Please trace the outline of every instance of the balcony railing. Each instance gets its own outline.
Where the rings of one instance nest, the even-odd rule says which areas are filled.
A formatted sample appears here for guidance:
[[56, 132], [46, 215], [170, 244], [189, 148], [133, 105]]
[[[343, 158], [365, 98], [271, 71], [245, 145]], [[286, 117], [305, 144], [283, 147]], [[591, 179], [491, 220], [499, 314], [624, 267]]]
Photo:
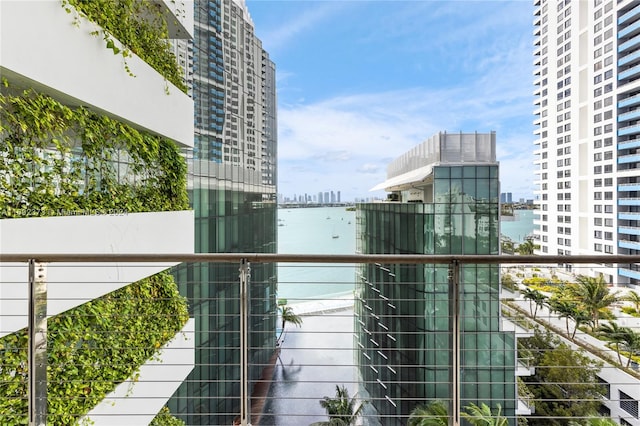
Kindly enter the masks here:
[[[53, 390], [61, 385], [59, 372], [81, 371], [65, 380], [82, 381], [85, 358], [80, 356], [80, 345], [99, 355], [106, 348], [92, 346], [89, 335], [64, 359], [51, 357], [51, 324], [57, 321], [71, 330], [63, 312], [54, 320], [46, 315], [47, 291], [61, 284], [78, 291], [69, 291], [67, 299], [82, 299], [82, 288], [101, 283], [47, 281], [48, 271], [57, 268], [77, 268], [86, 278], [86, 270], [97, 264], [136, 268], [149, 264], [206, 264], [235, 268], [237, 279], [226, 282], [210, 274], [202, 280], [223, 290], [202, 295], [193, 293], [196, 277], [187, 276], [181, 287], [189, 297], [191, 321], [163, 345], [158, 343], [156, 355], [142, 360], [121, 391], [103, 399], [109, 407], [103, 417], [77, 412], [76, 420], [106, 424], [120, 418], [122, 424], [146, 424], [167, 401], [168, 396], [156, 391], [160, 382], [189, 383], [199, 392], [175, 392], [169, 406], [177, 416], [193, 420], [207, 415], [226, 420], [207, 424], [299, 425], [329, 420], [319, 401], [330, 400], [342, 385], [364, 407], [357, 424], [406, 424], [410, 412], [394, 416], [379, 407], [425, 405], [437, 399], [449, 406], [449, 424], [464, 424], [461, 414], [469, 404], [468, 387], [487, 389], [496, 382], [513, 384], [509, 423], [514, 426], [523, 410], [519, 406], [533, 407], [536, 400], [517, 398], [515, 378], [468, 377], [469, 368], [497, 357], [509, 357], [514, 377], [539, 370], [528, 355], [495, 346], [500, 339], [526, 339], [536, 327], [546, 327], [568, 345], [603, 363], [600, 376], [611, 387], [610, 398], [600, 401], [611, 411], [611, 417], [639, 425], [637, 417], [621, 408], [619, 391], [640, 401], [640, 374], [625, 356], [584, 328], [573, 331], [573, 320], [548, 307], [552, 288], [575, 281], [577, 275], [617, 277], [617, 268], [640, 263], [640, 256], [374, 255], [322, 255], [229, 253], [221, 254], [113, 254], [0, 254], [0, 332], [12, 333], [18, 330], [3, 330], [9, 288], [27, 288], [28, 310], [20, 314], [28, 317], [28, 346], [8, 346], [0, 339], [0, 378], [19, 376], [19, 385], [0, 381], [0, 405], [12, 400], [31, 425], [54, 424], [62, 403], [89, 396], [98, 383], [84, 383], [79, 393], [53, 397]], [[281, 288], [323, 288], [322, 296], [288, 296], [287, 306], [303, 320], [300, 327], [282, 320], [267, 322], [265, 316], [277, 317], [272, 303], [283, 294], [255, 294], [259, 272], [260, 265], [278, 263]], [[548, 297], [538, 307], [523, 295], [528, 287], [522, 280], [540, 278], [545, 286], [539, 290]], [[449, 373], [435, 381], [432, 397], [420, 392], [431, 368], [445, 368]], [[445, 327], [445, 347], [417, 346], [415, 341], [437, 335], [438, 321]], [[490, 276], [494, 272], [512, 277], [516, 282], [502, 292]], [[185, 371], [194, 367], [194, 355], [184, 359], [165, 355], [188, 353], [195, 343], [195, 365], [202, 373], [184, 379]], [[9, 353], [25, 352], [26, 364], [10, 372]], [[620, 314], [620, 325], [640, 328], [640, 319]], [[487, 333], [493, 336], [486, 348], [468, 346], [470, 341], [479, 342]], [[8, 269], [24, 272], [22, 279], [7, 281]], [[96, 361], [106, 373], [113, 367], [108, 357]], [[358, 281], [338, 298], [335, 285], [348, 285]], [[257, 361], [256, 352], [269, 350], [268, 361]], [[148, 372], [148, 366], [169, 371], [168, 376]], [[397, 361], [407, 358], [419, 360], [410, 367]], [[335, 278], [334, 271], [346, 272], [349, 279]], [[589, 418], [596, 414], [584, 412], [572, 419]], [[377, 276], [363, 276], [367, 264]], [[428, 285], [422, 282], [426, 276], [438, 277]], [[496, 408], [488, 392], [487, 399], [480, 401]], [[140, 320], [133, 312], [128, 312], [132, 322]], [[373, 342], [365, 349], [363, 336]], [[96, 312], [96, 323], [101, 323], [101, 312]], [[410, 323], [416, 328], [399, 332]], [[277, 324], [273, 329], [263, 328], [264, 324]], [[202, 412], [215, 405], [217, 412]], [[7, 414], [0, 411], [0, 425]], [[128, 386], [146, 389], [138, 393]], [[409, 293], [406, 288], [424, 289]]]

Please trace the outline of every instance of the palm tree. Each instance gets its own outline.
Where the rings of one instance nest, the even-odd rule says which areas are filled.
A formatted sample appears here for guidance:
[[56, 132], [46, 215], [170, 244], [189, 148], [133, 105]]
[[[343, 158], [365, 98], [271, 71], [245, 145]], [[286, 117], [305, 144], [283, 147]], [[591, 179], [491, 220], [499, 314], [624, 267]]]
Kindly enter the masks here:
[[628, 327], [623, 327], [624, 331], [622, 336], [622, 340], [621, 344], [623, 349], [628, 352], [628, 357], [626, 365], [627, 369], [629, 367], [633, 357], [640, 355], [640, 333], [636, 332]]
[[590, 315], [593, 328], [597, 328], [601, 311], [607, 308], [619, 300], [618, 292], [611, 293], [607, 283], [605, 282], [602, 273], [597, 277], [591, 277], [580, 275], [577, 278], [577, 286], [571, 288], [573, 295], [579, 303], [583, 305], [585, 309]]
[[631, 302], [634, 306], [635, 311], [640, 314], [640, 294], [634, 291], [631, 291], [621, 299], [623, 300]]
[[622, 365], [622, 361], [620, 351], [620, 344], [623, 342], [624, 338], [623, 336], [625, 327], [619, 327], [616, 322], [610, 322], [606, 324], [601, 324], [598, 329], [598, 334], [611, 342], [615, 347], [620, 365]]
[[465, 407], [467, 412], [462, 412], [461, 416], [467, 420], [471, 425], [478, 426], [508, 426], [508, 422], [507, 418], [501, 415], [501, 408], [500, 404], [497, 404], [497, 412], [494, 416], [490, 407], [484, 403], [478, 406], [472, 403]]
[[427, 406], [421, 405], [417, 406], [412, 410], [407, 426], [448, 426], [449, 420], [448, 407], [443, 401], [431, 401]]
[[[541, 307], [547, 298], [544, 294], [537, 290], [529, 288], [527, 288], [522, 291], [524, 298], [529, 300], [530, 308], [531, 313], [534, 320], [536, 317], [538, 308]], [[535, 311], [533, 307], [535, 303]]]
[[534, 243], [532, 238], [528, 238], [522, 243], [517, 246], [516, 251], [521, 255], [530, 255], [534, 254], [534, 250], [538, 248]]
[[[552, 298], [550, 304], [550, 310], [558, 314], [559, 318], [565, 318], [565, 322], [567, 333], [567, 335], [571, 335], [569, 324], [569, 319], [573, 317], [577, 309], [577, 305], [574, 303], [566, 299]], [[575, 328], [574, 333], [575, 335]]]
[[287, 305], [287, 299], [280, 299], [278, 302], [278, 308], [280, 312], [280, 316], [282, 321], [282, 326], [280, 334], [278, 337], [278, 341], [284, 333], [286, 323], [291, 323], [299, 327], [302, 325], [303, 321], [301, 317], [295, 313], [291, 307]]
[[356, 396], [350, 399], [348, 391], [345, 386], [340, 386], [336, 385], [336, 393], [334, 399], [326, 396], [321, 400], [319, 402], [322, 407], [325, 408], [330, 419], [329, 422], [323, 424], [336, 425], [349, 425], [353, 424], [361, 412], [367, 401], [363, 401], [358, 408], [354, 410], [356, 402]]

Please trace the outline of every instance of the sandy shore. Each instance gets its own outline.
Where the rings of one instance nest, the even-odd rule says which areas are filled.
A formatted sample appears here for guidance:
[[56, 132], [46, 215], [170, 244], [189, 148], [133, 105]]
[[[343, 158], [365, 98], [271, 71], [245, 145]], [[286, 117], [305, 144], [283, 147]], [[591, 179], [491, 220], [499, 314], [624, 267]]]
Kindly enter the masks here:
[[295, 314], [307, 316], [308, 315], [314, 315], [331, 312], [344, 309], [353, 308], [354, 304], [354, 297], [352, 293], [351, 294], [329, 299], [321, 299], [305, 302], [293, 303], [289, 305], [291, 307]]

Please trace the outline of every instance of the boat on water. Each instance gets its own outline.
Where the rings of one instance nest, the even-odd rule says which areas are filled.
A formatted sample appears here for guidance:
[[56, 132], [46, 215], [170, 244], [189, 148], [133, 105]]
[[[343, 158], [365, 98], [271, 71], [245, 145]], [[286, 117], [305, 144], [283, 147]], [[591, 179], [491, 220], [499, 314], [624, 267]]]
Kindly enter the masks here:
[[335, 234], [334, 235], [333, 233], [332, 238], [335, 239], [339, 238], [339, 235]]

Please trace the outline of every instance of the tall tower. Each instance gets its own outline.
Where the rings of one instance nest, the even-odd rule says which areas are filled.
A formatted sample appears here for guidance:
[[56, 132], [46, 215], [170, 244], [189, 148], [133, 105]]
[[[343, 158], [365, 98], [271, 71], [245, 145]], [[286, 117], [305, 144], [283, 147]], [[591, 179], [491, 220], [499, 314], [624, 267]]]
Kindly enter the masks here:
[[[568, 2], [552, 2], [536, 0], [534, 13], [535, 101], [535, 143], [537, 195], [539, 206], [536, 222], [541, 254], [576, 255], [603, 254], [638, 254], [640, 243], [636, 230], [639, 225], [640, 202], [637, 195], [640, 188], [639, 156], [635, 153], [640, 146], [639, 105], [640, 57], [636, 52], [640, 44], [640, 10], [635, 2], [592, 1]], [[640, 282], [640, 273], [634, 265], [630, 268], [620, 267], [615, 275], [603, 269], [607, 281], [614, 284], [637, 286]], [[597, 264], [580, 272], [591, 276], [601, 273]]]
[[[356, 360], [360, 375], [360, 396], [371, 402], [364, 408], [384, 425], [405, 425], [412, 409], [426, 401], [440, 400], [449, 405], [449, 413], [454, 412], [458, 380], [461, 406], [484, 403], [495, 408], [499, 403], [511, 426], [515, 424], [517, 401], [515, 370], [516, 346], [514, 334], [501, 329], [499, 265], [465, 265], [458, 294], [449, 283], [449, 271], [446, 265], [419, 265], [373, 264], [361, 266], [355, 294]], [[388, 167], [387, 180], [373, 189], [393, 193], [390, 202], [359, 204], [356, 211], [358, 252], [365, 254], [499, 254], [499, 167], [495, 155], [495, 133], [479, 134], [438, 133], [395, 160]], [[457, 350], [465, 354], [458, 366]], [[459, 335], [454, 324], [460, 317]]]
[[[193, 96], [195, 104], [195, 136], [189, 193], [195, 216], [195, 235], [196, 253], [254, 252], [276, 253], [276, 150], [277, 146], [275, 66], [255, 35], [253, 23], [243, 0], [196, 0], [194, 9], [195, 33], [193, 45]], [[191, 313], [196, 319], [196, 367], [172, 400], [171, 409], [189, 424], [231, 424], [239, 411], [239, 388], [237, 384], [240, 377], [238, 264], [190, 264], [181, 266], [177, 272], [182, 293], [188, 297]], [[251, 266], [250, 376], [252, 381], [260, 377], [262, 365], [266, 365], [275, 347], [276, 300], [275, 264], [257, 264]]]

